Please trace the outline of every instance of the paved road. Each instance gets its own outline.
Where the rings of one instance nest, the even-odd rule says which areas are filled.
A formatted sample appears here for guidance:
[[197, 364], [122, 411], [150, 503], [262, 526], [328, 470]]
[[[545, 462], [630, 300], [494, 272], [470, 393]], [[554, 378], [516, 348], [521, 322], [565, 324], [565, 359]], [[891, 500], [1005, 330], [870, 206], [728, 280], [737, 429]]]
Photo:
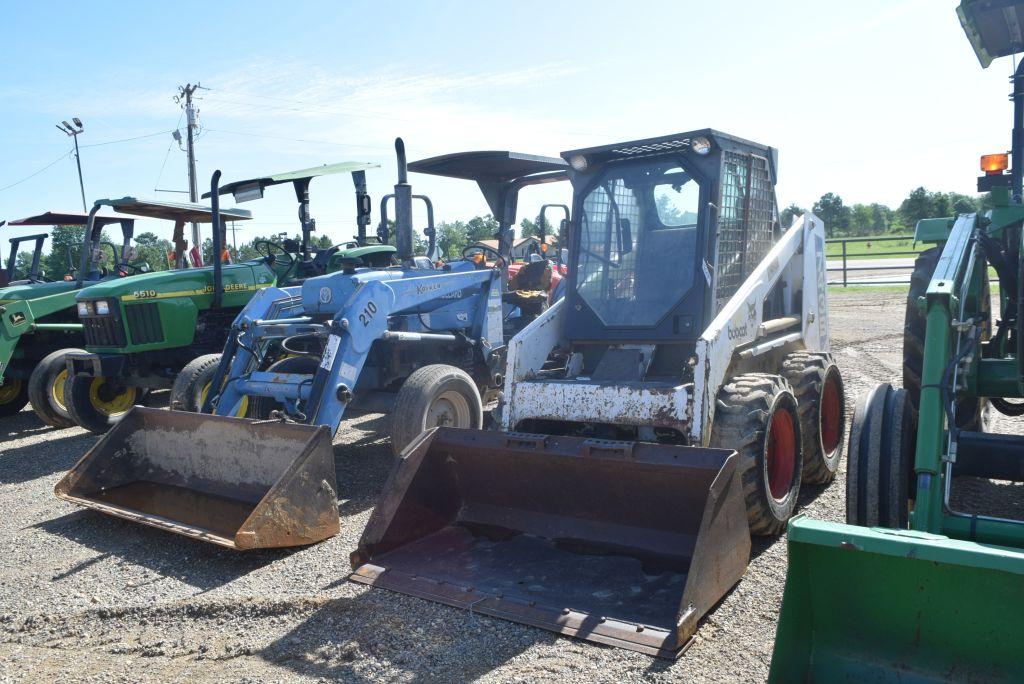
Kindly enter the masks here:
[[[847, 284], [889, 284], [894, 282], [908, 283], [914, 263], [914, 258], [906, 257], [881, 259], [847, 259]], [[842, 270], [843, 262], [839, 260], [827, 260], [827, 264], [829, 281], [833, 283], [842, 283], [843, 279]]]

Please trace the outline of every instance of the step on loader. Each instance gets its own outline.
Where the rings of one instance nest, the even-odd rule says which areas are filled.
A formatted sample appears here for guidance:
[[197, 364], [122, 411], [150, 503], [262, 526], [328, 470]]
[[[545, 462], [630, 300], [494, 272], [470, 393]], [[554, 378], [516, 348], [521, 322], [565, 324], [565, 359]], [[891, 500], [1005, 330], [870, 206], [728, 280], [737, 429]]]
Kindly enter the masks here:
[[710, 129], [681, 134], [565, 152], [573, 189], [566, 294], [510, 340], [498, 413], [501, 430], [477, 432], [444, 427], [424, 433], [402, 452], [353, 556], [351, 580], [670, 659], [687, 649], [702, 617], [740, 580], [749, 560], [751, 534], [778, 534], [794, 511], [801, 482], [828, 482], [837, 470], [844, 425], [842, 378], [829, 352], [823, 225], [810, 213], [786, 227], [778, 226], [775, 199], [776, 150]]
[[[1010, 417], [1024, 414], [1024, 260], [1024, 205], [1021, 198], [1024, 169], [1024, 65], [1019, 65], [1012, 79], [1014, 111], [1011, 154], [982, 155], [978, 191], [991, 193], [991, 210], [918, 222], [914, 240], [936, 245], [917, 257], [908, 295], [904, 331], [902, 389], [883, 382], [861, 397], [854, 411], [848, 445], [845, 525], [800, 517], [791, 522], [788, 534], [788, 572], [769, 678], [769, 682], [1018, 682], [1024, 680], [1024, 521], [1014, 509], [1024, 478], [1024, 436], [989, 432], [992, 410]], [[1024, 2], [964, 1], [956, 11], [983, 68], [997, 58], [1023, 52]], [[993, 321], [988, 270], [994, 269], [999, 281], [999, 317]]]
[[[403, 143], [396, 140], [399, 177], [394, 193], [383, 198], [378, 237], [383, 244], [392, 236], [386, 208], [394, 200], [397, 266], [370, 268], [351, 258], [338, 273], [308, 278], [296, 286], [263, 288], [232, 322], [222, 354], [198, 359], [183, 370], [179, 398], [172, 397], [172, 406], [182, 406], [198, 395], [202, 412], [158, 411], [135, 406], [57, 486], [58, 496], [98, 510], [239, 549], [315, 542], [338, 532], [338, 515], [330, 440], [349, 411], [392, 412], [392, 445], [407, 445], [428, 427], [447, 425], [477, 429], [483, 425], [483, 396], [501, 386], [506, 328], [522, 317], [518, 308], [503, 302], [504, 271], [465, 257], [441, 263], [413, 252], [412, 202], [419, 198], [427, 207], [427, 254], [437, 251], [429, 198], [411, 193]], [[515, 217], [515, 199], [520, 187], [566, 179], [564, 160], [501, 152], [453, 154], [419, 163], [417, 169], [459, 177], [488, 170], [481, 186], [497, 206], [509, 208], [499, 219], [499, 231], [509, 232]], [[235, 512], [222, 520], [207, 513], [223, 508]], [[261, 441], [274, 443], [271, 455]]]

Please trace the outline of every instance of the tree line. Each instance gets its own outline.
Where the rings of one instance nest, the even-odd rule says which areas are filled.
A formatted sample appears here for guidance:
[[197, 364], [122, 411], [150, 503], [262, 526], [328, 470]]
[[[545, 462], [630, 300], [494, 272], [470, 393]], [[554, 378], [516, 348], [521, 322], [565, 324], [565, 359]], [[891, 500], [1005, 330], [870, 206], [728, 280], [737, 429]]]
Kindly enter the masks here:
[[[913, 232], [918, 221], [927, 218], [952, 217], [959, 214], [983, 211], [991, 208], [989, 194], [972, 196], [954, 192], [932, 192], [923, 187], [918, 187], [909, 193], [896, 209], [880, 203], [846, 205], [838, 194], [829, 192], [821, 196], [811, 209], [824, 223], [827, 237], [856, 237], [889, 234], [908, 234]], [[802, 214], [806, 210], [796, 204], [791, 204], [780, 212], [780, 221], [783, 226], [789, 226], [795, 216]]]
[[[918, 186], [895, 209], [880, 203], [846, 205], [837, 193], [828, 192], [812, 205], [811, 210], [823, 220], [828, 237], [852, 237], [911, 233], [919, 220], [982, 211], [991, 208], [989, 195], [972, 196], [954, 192], [933, 192]], [[466, 247], [478, 241], [494, 239], [500, 224], [491, 214], [436, 224], [436, 235], [442, 258], [457, 259]], [[49, 252], [42, 259], [42, 269], [49, 278], [58, 279], [78, 267], [84, 230], [83, 226], [54, 226], [50, 232]], [[169, 269], [167, 254], [174, 248], [170, 241], [152, 232], [142, 232], [134, 237], [135, 263], [146, 263], [153, 272]], [[287, 233], [257, 236], [236, 246], [228, 245], [235, 262], [259, 257], [258, 244], [263, 241], [283, 242]], [[523, 219], [518, 226], [517, 237], [539, 236], [541, 226], [537, 220]], [[782, 226], [789, 226], [794, 218], [806, 210], [793, 202], [779, 213]], [[104, 230], [102, 240], [107, 245], [103, 249], [108, 266], [115, 262], [109, 245], [120, 247], [121, 239]], [[553, 228], [545, 218], [544, 234], [555, 235], [558, 244], [564, 244], [564, 225]], [[27, 272], [32, 254], [22, 251], [17, 258], [17, 270], [22, 274]], [[427, 240], [418, 230], [414, 235], [415, 254], [426, 254]], [[313, 238], [313, 247], [327, 248], [334, 244], [330, 236], [320, 235]], [[212, 239], [206, 238], [203, 245], [204, 263], [212, 262]], [[393, 223], [389, 243], [395, 244]]]
[[[466, 247], [478, 241], [494, 239], [500, 223], [491, 215], [487, 214], [462, 221], [442, 222], [436, 225], [436, 235], [442, 257], [448, 259], [459, 258]], [[58, 225], [50, 229], [49, 251], [40, 259], [43, 272], [49, 279], [59, 279], [79, 267], [84, 230], [83, 226]], [[133, 241], [135, 257], [132, 261], [136, 264], [147, 264], [150, 271], [161, 271], [169, 269], [168, 254], [173, 248], [172, 241], [147, 231], [135, 235]], [[278, 233], [269, 235], [259, 235], [236, 246], [228, 240], [227, 246], [235, 262], [246, 261], [260, 256], [259, 243], [269, 241], [281, 244], [288, 238], [299, 240], [299, 234]], [[103, 230], [101, 239], [104, 264], [111, 268], [116, 262], [116, 254], [112, 248], [119, 252], [122, 240], [118, 231]], [[539, 223], [524, 218], [519, 226], [518, 237], [526, 237], [539, 234]], [[22, 276], [27, 273], [32, 259], [32, 252], [22, 251], [17, 255], [16, 269]], [[418, 255], [426, 254], [428, 242], [420, 231], [414, 231], [414, 252]], [[312, 247], [324, 249], [336, 244], [328, 235], [318, 235], [311, 240]], [[212, 238], [206, 237], [202, 247], [204, 263], [211, 263], [213, 256]], [[394, 225], [392, 221], [388, 243], [395, 244]], [[545, 220], [545, 232], [551, 233], [550, 223]]]

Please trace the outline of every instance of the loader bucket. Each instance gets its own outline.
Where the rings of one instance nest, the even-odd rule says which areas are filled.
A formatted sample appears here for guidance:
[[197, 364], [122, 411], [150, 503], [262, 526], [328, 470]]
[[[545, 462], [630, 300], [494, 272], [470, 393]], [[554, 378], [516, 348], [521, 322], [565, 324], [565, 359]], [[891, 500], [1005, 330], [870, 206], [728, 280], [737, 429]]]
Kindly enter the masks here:
[[64, 476], [54, 489], [57, 497], [109, 514], [235, 549], [286, 547], [312, 544], [339, 533], [335, 472], [330, 432], [327, 428], [135, 407], [116, 425]]
[[1021, 550], [957, 540], [921, 532], [844, 525], [798, 517], [791, 521], [788, 534], [789, 567], [769, 678], [769, 682], [985, 682], [1020, 681], [1024, 671], [1021, 637], [1024, 629], [1024, 554]]
[[750, 542], [736, 454], [732, 451], [579, 438], [439, 428], [424, 434], [406, 448], [391, 474], [352, 559], [351, 580], [594, 641], [669, 658], [677, 657], [689, 644], [699, 620], [739, 581], [749, 560]]

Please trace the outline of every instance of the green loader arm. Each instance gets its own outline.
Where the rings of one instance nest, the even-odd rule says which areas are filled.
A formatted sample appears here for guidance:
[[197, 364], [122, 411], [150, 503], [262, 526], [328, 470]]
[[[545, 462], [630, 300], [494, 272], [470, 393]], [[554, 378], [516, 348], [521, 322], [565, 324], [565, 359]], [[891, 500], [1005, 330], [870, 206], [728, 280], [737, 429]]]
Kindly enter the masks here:
[[35, 299], [14, 300], [0, 306], [0, 381], [22, 336], [42, 329], [65, 330], [81, 330], [81, 323], [37, 323], [37, 321], [74, 305], [75, 290]]

